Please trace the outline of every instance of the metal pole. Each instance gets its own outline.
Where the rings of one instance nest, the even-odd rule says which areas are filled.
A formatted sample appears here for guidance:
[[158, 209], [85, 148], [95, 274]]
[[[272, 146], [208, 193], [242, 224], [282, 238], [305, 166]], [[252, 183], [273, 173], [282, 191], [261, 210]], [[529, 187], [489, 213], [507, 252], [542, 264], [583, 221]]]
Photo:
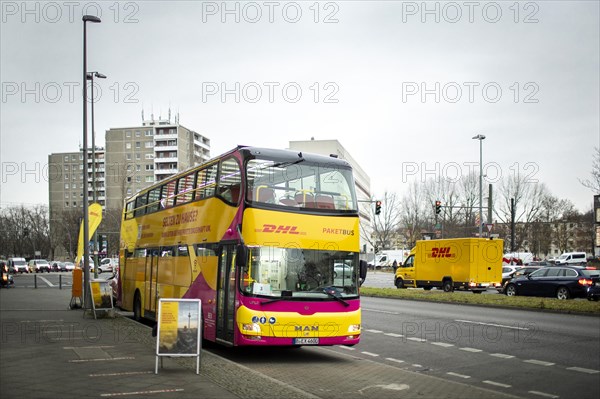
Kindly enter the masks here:
[[83, 26], [83, 166], [84, 170], [83, 177], [83, 240], [84, 253], [83, 255], [84, 289], [84, 309], [90, 308], [89, 277], [89, 233], [88, 210], [89, 206], [88, 201], [88, 187], [87, 164], [87, 75], [87, 35], [86, 22], [101, 23], [100, 18], [89, 15], [82, 16]]
[[480, 166], [479, 187], [479, 238], [483, 237], [482, 236], [483, 215], [482, 210], [482, 185], [483, 175], [482, 154], [482, 139], [480, 136], [479, 140], [480, 144]]
[[87, 163], [87, 58], [86, 35], [86, 15], [83, 18], [83, 187], [83, 245], [84, 249], [83, 260], [84, 288], [84, 309], [89, 309], [89, 304], [89, 244], [88, 199], [88, 186]]
[[[95, 165], [96, 161], [95, 154], [95, 136], [94, 113], [94, 73], [91, 73], [91, 125], [92, 133], [91, 131], [92, 145], [92, 189], [93, 203], [97, 203], [96, 182], [96, 176]], [[98, 272], [97, 268], [98, 264], [98, 256], [97, 233], [97, 229], [95, 229], [93, 237], [94, 259], [94, 278], [98, 278]]]

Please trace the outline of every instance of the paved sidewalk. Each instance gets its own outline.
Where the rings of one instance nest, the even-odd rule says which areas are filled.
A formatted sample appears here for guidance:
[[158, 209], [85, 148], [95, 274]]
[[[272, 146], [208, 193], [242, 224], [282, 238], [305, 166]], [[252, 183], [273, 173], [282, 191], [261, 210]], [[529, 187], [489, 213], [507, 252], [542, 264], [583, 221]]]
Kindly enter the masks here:
[[283, 397], [302, 398], [308, 395], [206, 351], [202, 352], [200, 375], [195, 374], [195, 358], [163, 358], [163, 368], [155, 375], [155, 339], [151, 335], [151, 329], [121, 316], [95, 319], [88, 313], [84, 319], [84, 310], [69, 310], [70, 290], [13, 288], [0, 290], [0, 398], [91, 398], [120, 396], [170, 398], [250, 398], [263, 396], [266, 389]]

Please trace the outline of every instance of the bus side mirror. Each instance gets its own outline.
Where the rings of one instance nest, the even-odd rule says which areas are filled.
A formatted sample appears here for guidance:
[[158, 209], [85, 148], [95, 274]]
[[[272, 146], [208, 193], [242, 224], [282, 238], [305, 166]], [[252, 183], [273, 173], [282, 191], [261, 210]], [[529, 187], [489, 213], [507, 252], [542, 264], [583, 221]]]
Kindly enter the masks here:
[[362, 281], [366, 280], [368, 264], [367, 263], [365, 260], [360, 260], [359, 265], [360, 270], [359, 272], [360, 276], [359, 276]]
[[248, 257], [248, 247], [244, 245], [241, 244], [236, 247], [236, 266], [241, 267], [242, 267], [246, 266]]

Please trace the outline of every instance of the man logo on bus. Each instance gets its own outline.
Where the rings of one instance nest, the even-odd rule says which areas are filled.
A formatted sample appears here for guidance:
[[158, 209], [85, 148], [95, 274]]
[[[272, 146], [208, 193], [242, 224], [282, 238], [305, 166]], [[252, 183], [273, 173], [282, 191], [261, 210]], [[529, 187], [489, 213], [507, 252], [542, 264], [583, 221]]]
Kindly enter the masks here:
[[298, 226], [282, 225], [263, 224], [263, 228], [261, 229], [257, 229], [258, 232], [269, 233], [292, 234], [302, 234], [297, 230]]
[[443, 247], [439, 248], [432, 248], [431, 258], [448, 258], [453, 257], [456, 255], [450, 253], [450, 247]]
[[319, 330], [319, 326], [317, 325], [310, 326], [306, 325], [307, 326], [302, 326], [296, 325], [295, 327], [295, 331], [301, 331], [306, 332], [313, 331], [318, 332]]

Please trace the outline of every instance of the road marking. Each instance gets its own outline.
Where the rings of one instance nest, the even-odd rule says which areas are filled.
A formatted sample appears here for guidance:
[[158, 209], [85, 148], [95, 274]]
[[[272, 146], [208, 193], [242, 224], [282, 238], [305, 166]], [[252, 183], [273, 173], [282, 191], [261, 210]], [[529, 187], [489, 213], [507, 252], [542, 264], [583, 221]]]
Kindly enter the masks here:
[[383, 335], [394, 337], [402, 337], [405, 335], [393, 333], [386, 333]]
[[112, 373], [94, 374], [90, 374], [89, 377], [104, 377], [117, 376], [134, 375], [149, 374], [153, 374], [153, 371], [141, 371], [137, 372], [130, 372]]
[[106, 358], [86, 359], [82, 359], [70, 360], [67, 362], [72, 363], [93, 362], [100, 361], [106, 361], [127, 360], [132, 360], [136, 358], [134, 357], [117, 357], [113, 358]]
[[44, 281], [49, 287], [55, 287], [55, 285], [53, 284], [48, 280], [44, 277], [40, 276], [40, 279]]
[[483, 351], [480, 349], [473, 348], [467, 347], [462, 347], [464, 348], [459, 348], [460, 350], [474, 353], [481, 352]]
[[545, 397], [550, 398], [556, 399], [560, 397], [558, 396], [542, 392], [536, 391], [527, 391], [530, 393], [536, 395]]
[[360, 352], [366, 355], [374, 357], [378, 357], [379, 355], [380, 354], [376, 354], [371, 352], [362, 351], [364, 352]]
[[407, 340], [409, 340], [417, 342], [426, 342], [426, 339], [419, 338], [415, 337], [408, 337]]
[[523, 361], [532, 364], [534, 364], [544, 366], [550, 366], [555, 365], [555, 363], [543, 361], [532, 359], [528, 359], [530, 360], [525, 360]]
[[88, 336], [84, 337], [67, 337], [55, 338], [51, 338], [50, 341], [61, 341], [69, 340], [67, 341], [74, 340], [82, 340], [91, 341], [96, 340], [100, 338], [100, 336]]
[[452, 372], [447, 372], [447, 374], [453, 376], [465, 379], [472, 378], [469, 376], [460, 374]]
[[404, 363], [404, 361], [399, 359], [390, 358], [386, 358], [386, 360], [397, 363]]
[[367, 329], [364, 331], [368, 332], [375, 333], [381, 333], [384, 331], [378, 330]]
[[486, 380], [482, 381], [482, 382], [487, 384], [496, 386], [506, 388], [511, 388], [512, 386], [510, 385], [497, 382]]
[[356, 348], [344, 346], [338, 346], [338, 348], [339, 348], [347, 350], [352, 351], [356, 350]]
[[453, 347], [454, 345], [455, 344], [451, 344], [443, 342], [431, 342], [432, 345], [435, 345], [443, 347]]
[[490, 323], [479, 322], [466, 320], [454, 320], [457, 322], [467, 323], [481, 325], [497, 327], [512, 329], [529, 331], [529, 328], [512, 326]]
[[396, 312], [385, 311], [374, 309], [365, 308], [361, 308], [363, 312], [364, 311], [369, 311], [379, 313], [389, 314], [394, 315], [400, 315], [400, 313]]
[[569, 370], [586, 373], [591, 374], [595, 374], [600, 373], [600, 371], [598, 370], [584, 368], [578, 367], [568, 367], [567, 370]]
[[114, 346], [82, 346], [80, 347], [64, 347], [62, 348], [66, 350], [81, 349], [99, 349], [110, 348], [114, 348]]
[[162, 393], [181, 392], [185, 390], [183, 389], [167, 389], [163, 390], [141, 391], [130, 392], [112, 393], [108, 393], [102, 394], [99, 396], [104, 397], [123, 396], [134, 395], [138, 395], [155, 394]]
[[513, 358], [516, 356], [512, 355], [505, 354], [499, 353], [492, 353], [494, 354], [490, 354], [490, 355], [495, 357], [507, 359]]
[[412, 364], [412, 366], [418, 368], [422, 368], [423, 366], [419, 364]]

